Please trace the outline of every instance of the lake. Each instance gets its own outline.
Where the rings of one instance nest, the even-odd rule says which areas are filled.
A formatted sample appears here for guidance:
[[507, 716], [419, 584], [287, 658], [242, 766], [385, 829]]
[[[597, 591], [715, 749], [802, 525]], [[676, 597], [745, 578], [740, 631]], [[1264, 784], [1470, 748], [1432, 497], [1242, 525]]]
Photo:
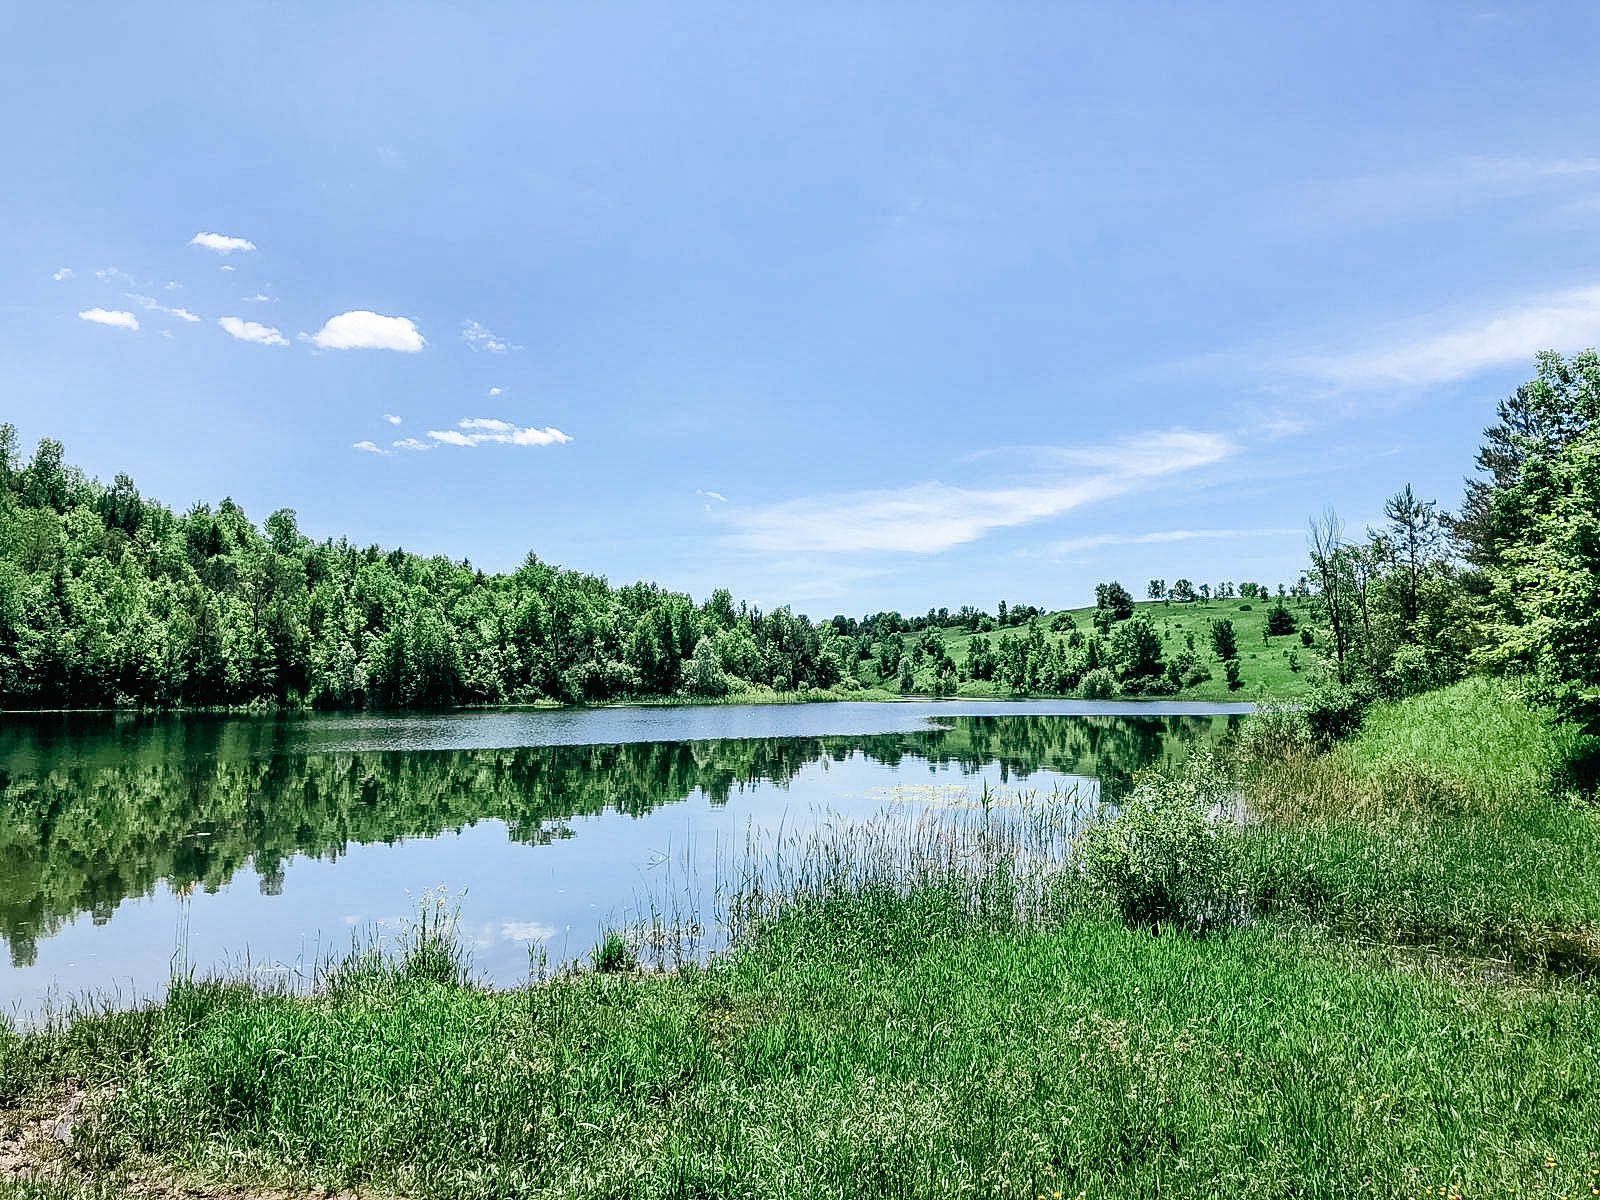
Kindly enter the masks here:
[[384, 714], [246, 716], [12, 713], [0, 715], [0, 929], [9, 957], [0, 968], [0, 1010], [23, 1015], [86, 993], [118, 1004], [159, 995], [176, 960], [203, 972], [225, 968], [275, 980], [304, 979], [315, 961], [409, 918], [426, 892], [441, 888], [458, 907], [478, 972], [499, 985], [527, 979], [531, 950], [558, 964], [584, 955], [602, 931], [671, 896], [689, 912], [750, 841], [822, 822], [971, 801], [990, 791], [1076, 789], [1088, 813], [1127, 790], [1132, 772], [1223, 737], [1250, 705], [1041, 701], [858, 703]]

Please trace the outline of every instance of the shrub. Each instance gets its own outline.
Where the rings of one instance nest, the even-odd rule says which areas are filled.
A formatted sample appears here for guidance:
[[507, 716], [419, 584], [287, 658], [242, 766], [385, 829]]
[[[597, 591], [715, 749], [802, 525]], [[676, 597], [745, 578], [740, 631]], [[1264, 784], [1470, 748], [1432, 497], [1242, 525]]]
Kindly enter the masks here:
[[1314, 687], [1304, 700], [1302, 708], [1315, 744], [1324, 747], [1350, 736], [1359, 729], [1373, 697], [1365, 688], [1337, 684], [1329, 682]]
[[1158, 929], [1173, 925], [1201, 932], [1222, 922], [1230, 913], [1235, 886], [1232, 843], [1222, 831], [1218, 812], [1229, 800], [1229, 785], [1211, 752], [1198, 750], [1176, 775], [1142, 779], [1114, 817], [1090, 825], [1077, 841], [1078, 870], [1088, 887], [1099, 898], [1110, 904], [1127, 924]]
[[1297, 623], [1293, 614], [1281, 600], [1269, 611], [1265, 627], [1267, 635], [1274, 636], [1280, 636], [1294, 633], [1297, 627]]
[[1239, 735], [1238, 746], [1242, 757], [1259, 762], [1275, 761], [1297, 754], [1310, 753], [1315, 747], [1315, 741], [1304, 711], [1298, 706], [1264, 701], [1244, 723]]
[[1114, 676], [1107, 668], [1099, 667], [1089, 671], [1084, 675], [1080, 685], [1080, 690], [1083, 698], [1091, 700], [1111, 699], [1117, 693], [1117, 684]]
[[1240, 660], [1236, 657], [1225, 659], [1224, 668], [1227, 685], [1230, 691], [1239, 690], [1243, 685], [1240, 673]]

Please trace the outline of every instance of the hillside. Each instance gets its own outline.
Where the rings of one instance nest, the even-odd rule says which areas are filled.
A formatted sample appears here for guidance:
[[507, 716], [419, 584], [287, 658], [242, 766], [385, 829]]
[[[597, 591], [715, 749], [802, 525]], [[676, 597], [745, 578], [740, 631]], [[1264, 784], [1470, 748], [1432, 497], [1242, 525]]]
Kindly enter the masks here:
[[[1278, 601], [1235, 599], [1187, 602], [1145, 601], [1134, 604], [1135, 613], [1149, 618], [1159, 637], [1164, 658], [1169, 659], [1187, 649], [1191, 636], [1197, 661], [1212, 677], [1172, 692], [1169, 698], [1214, 700], [1299, 697], [1309, 690], [1307, 669], [1317, 657], [1314, 601], [1290, 597], [1284, 603], [1296, 620], [1295, 633], [1265, 637], [1268, 612]], [[1025, 689], [1020, 692], [995, 679], [971, 679], [966, 670], [974, 638], [986, 638], [992, 650], [1003, 636], [1019, 639], [1041, 636], [1048, 645], [1065, 648], [1074, 631], [1086, 639], [1095, 634], [1093, 606], [1047, 612], [1028, 623], [979, 633], [957, 623], [900, 635], [903, 655], [912, 656], [930, 631], [936, 636], [945, 657], [956, 664], [958, 678], [952, 695], [975, 698], [1009, 698], [1019, 695], [1077, 695], [1077, 689]], [[1224, 619], [1233, 622], [1239, 653], [1241, 687], [1229, 690], [1222, 663], [1212, 648], [1212, 623]], [[915, 692], [928, 695], [939, 692], [940, 661], [925, 653], [914, 668]], [[867, 686], [885, 686], [874, 659], [856, 663], [856, 676]], [[1311, 630], [1314, 645], [1305, 646], [1300, 630]]]

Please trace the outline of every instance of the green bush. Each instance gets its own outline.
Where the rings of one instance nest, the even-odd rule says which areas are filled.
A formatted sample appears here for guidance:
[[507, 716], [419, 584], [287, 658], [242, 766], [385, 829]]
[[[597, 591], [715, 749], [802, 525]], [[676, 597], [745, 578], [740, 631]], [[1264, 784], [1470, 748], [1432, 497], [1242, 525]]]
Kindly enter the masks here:
[[1373, 698], [1365, 688], [1325, 682], [1313, 688], [1303, 704], [1302, 709], [1313, 737], [1318, 745], [1325, 747], [1352, 735], [1360, 728]]
[[1117, 684], [1114, 676], [1109, 669], [1101, 667], [1089, 671], [1084, 675], [1080, 685], [1081, 694], [1084, 699], [1101, 700], [1113, 698], [1117, 691]]
[[1093, 894], [1113, 907], [1126, 924], [1152, 928], [1175, 926], [1203, 932], [1229, 917], [1234, 891], [1233, 842], [1226, 837], [1219, 816], [1230, 800], [1228, 780], [1209, 750], [1196, 751], [1178, 774], [1142, 779], [1114, 817], [1090, 825], [1077, 841], [1078, 869]]

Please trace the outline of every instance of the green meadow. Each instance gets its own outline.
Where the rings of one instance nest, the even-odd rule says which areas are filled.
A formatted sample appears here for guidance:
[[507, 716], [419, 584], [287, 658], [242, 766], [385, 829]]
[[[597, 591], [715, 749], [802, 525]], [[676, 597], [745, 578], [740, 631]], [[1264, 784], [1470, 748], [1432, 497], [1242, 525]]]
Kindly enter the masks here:
[[[1189, 602], [1138, 601], [1134, 611], [1149, 616], [1160, 636], [1163, 653], [1168, 659], [1191, 646], [1211, 678], [1175, 691], [1170, 698], [1225, 701], [1264, 698], [1293, 699], [1304, 696], [1312, 687], [1306, 671], [1317, 659], [1317, 651], [1304, 645], [1298, 633], [1266, 637], [1267, 616], [1277, 599], [1231, 599]], [[1094, 606], [1048, 612], [1034, 622], [1048, 643], [1066, 642], [1074, 629], [1086, 637], [1094, 633]], [[1027, 625], [977, 634], [959, 626], [947, 625], [934, 628], [949, 657], [959, 665], [967, 663], [972, 638], [983, 637], [993, 645], [1003, 633], [1016, 637], [1028, 636]], [[1240, 665], [1240, 688], [1229, 688], [1221, 661], [1212, 648], [1212, 624], [1220, 619], [1232, 621], [1237, 639]], [[972, 698], [1009, 698], [1021, 695], [1048, 695], [1053, 693], [1013, 690], [994, 681], [962, 679], [952, 694]], [[1300, 627], [1310, 627], [1314, 620], [1310, 603], [1291, 599], [1285, 602]], [[936, 689], [936, 675], [931, 664], [916, 671], [917, 691], [928, 694]], [[878, 680], [868, 668], [858, 668], [863, 680], [880, 688], [894, 685]], [[907, 650], [923, 635], [915, 633], [902, 636]], [[1076, 689], [1054, 694], [1077, 695]]]

